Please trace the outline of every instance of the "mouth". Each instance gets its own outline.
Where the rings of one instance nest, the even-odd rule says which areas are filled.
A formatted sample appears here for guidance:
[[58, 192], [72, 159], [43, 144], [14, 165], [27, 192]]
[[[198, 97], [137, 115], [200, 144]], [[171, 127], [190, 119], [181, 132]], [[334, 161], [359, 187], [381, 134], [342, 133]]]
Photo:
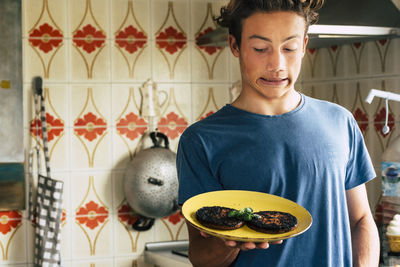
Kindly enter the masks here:
[[280, 86], [288, 84], [289, 80], [288, 78], [268, 78], [260, 77], [259, 79], [262, 84], [277, 86]]

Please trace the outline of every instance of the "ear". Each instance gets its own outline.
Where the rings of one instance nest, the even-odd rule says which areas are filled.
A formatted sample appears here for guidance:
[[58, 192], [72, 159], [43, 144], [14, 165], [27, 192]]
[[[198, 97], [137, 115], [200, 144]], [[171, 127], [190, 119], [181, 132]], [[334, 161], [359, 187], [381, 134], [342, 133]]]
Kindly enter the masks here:
[[229, 45], [232, 52], [235, 57], [239, 57], [239, 47], [234, 36], [230, 34], [229, 35]]
[[303, 53], [302, 58], [305, 54], [307, 45], [309, 38], [307, 34], [306, 34], [304, 38], [303, 46], [302, 51], [302, 55]]

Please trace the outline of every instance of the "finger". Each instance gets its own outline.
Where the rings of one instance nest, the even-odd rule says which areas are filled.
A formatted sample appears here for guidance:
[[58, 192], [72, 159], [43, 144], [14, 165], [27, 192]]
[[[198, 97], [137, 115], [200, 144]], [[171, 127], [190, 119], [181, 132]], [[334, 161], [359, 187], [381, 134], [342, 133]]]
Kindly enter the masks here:
[[200, 231], [200, 235], [206, 238], [210, 237], [210, 235], [202, 231]]
[[225, 245], [229, 247], [234, 247], [238, 246], [238, 242], [231, 240], [223, 240], [225, 241]]
[[282, 244], [283, 242], [283, 240], [280, 240], [276, 241], [269, 242], [270, 244], [274, 244], [274, 245], [278, 244]]
[[256, 248], [261, 249], [265, 249], [269, 248], [269, 243], [267, 242], [260, 242], [262, 243], [257, 243], [256, 246]]
[[249, 250], [254, 249], [256, 248], [256, 244], [251, 242], [243, 242], [245, 243], [241, 243], [239, 247], [242, 250]]

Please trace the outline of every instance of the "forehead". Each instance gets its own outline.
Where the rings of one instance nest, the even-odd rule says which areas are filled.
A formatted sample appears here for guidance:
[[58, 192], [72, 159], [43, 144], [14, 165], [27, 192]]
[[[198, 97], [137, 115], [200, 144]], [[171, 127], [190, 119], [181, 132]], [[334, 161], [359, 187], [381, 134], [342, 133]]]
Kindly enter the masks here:
[[304, 18], [294, 12], [286, 11], [278, 11], [274, 12], [259, 12], [255, 13], [247, 18], [243, 20], [242, 27], [242, 39], [254, 35], [258, 35], [268, 37], [280, 37], [284, 38], [288, 36], [298, 35], [303, 36], [305, 32], [305, 22]]

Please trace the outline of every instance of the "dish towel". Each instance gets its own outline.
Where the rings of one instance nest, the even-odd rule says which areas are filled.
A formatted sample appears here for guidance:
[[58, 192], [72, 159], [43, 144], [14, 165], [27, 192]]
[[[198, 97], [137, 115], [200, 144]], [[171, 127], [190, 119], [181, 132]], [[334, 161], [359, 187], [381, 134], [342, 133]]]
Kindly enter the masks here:
[[[41, 167], [40, 160], [40, 149], [39, 144], [40, 138], [38, 120], [36, 119], [36, 146], [30, 151], [29, 160], [30, 183], [29, 200], [29, 209], [31, 221], [35, 224], [34, 267], [57, 267], [62, 266], [60, 253], [61, 247], [61, 230], [62, 208], [63, 182], [55, 179], [51, 178], [50, 170], [47, 135], [46, 120], [46, 115], [44, 105], [44, 99], [41, 86], [42, 81], [39, 76], [35, 80], [36, 90], [34, 99], [35, 99], [36, 118], [39, 117], [39, 109], [41, 123], [43, 147], [46, 170], [46, 176], [40, 174]], [[37, 165], [37, 184], [36, 197], [34, 197], [33, 172], [33, 156], [36, 155]]]

